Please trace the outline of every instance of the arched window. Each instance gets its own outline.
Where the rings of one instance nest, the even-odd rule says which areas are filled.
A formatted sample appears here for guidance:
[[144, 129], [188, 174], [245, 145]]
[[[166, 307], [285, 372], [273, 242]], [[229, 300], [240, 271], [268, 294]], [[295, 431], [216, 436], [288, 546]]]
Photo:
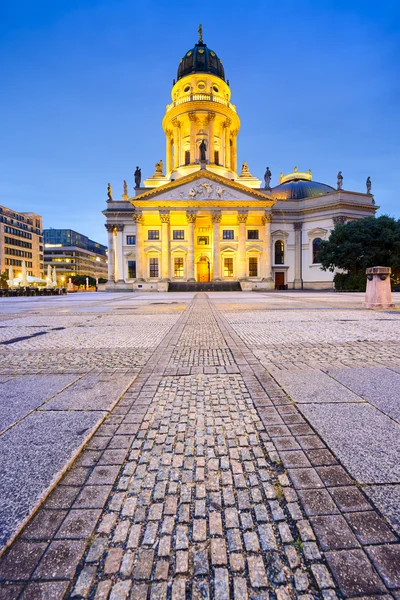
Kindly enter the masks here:
[[313, 255], [313, 264], [317, 263], [319, 262], [316, 257], [317, 257], [317, 254], [320, 249], [321, 244], [322, 240], [321, 238], [315, 238], [313, 241], [312, 251]]
[[275, 242], [275, 264], [284, 264], [284, 242], [281, 240], [279, 240]]

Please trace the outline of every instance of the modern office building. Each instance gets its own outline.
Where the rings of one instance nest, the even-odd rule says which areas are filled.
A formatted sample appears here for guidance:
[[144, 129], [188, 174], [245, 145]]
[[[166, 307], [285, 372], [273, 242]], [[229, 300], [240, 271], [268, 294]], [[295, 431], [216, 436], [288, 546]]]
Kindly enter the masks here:
[[58, 277], [63, 277], [68, 278], [76, 275], [80, 275], [107, 279], [107, 247], [90, 239], [86, 236], [70, 229], [50, 229], [43, 230], [44, 246], [44, 253], [45, 271], [50, 263], [51, 267], [56, 267]]
[[42, 231], [42, 217], [36, 213], [18, 212], [0, 205], [0, 264], [1, 272], [8, 270], [11, 265], [14, 271], [14, 276], [17, 276], [22, 266], [22, 261], [25, 260], [28, 275], [36, 277], [42, 277], [44, 272]]

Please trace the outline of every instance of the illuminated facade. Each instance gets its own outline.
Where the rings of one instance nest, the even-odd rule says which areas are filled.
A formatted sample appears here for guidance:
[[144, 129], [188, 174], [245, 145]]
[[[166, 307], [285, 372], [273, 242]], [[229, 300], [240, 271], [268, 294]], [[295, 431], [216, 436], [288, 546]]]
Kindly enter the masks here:
[[6, 207], [0, 206], [0, 266], [1, 272], [8, 271], [12, 266], [15, 278], [21, 270], [22, 266], [22, 261], [25, 260], [28, 275], [41, 278], [44, 272], [43, 259], [42, 222], [42, 217], [35, 213], [19, 213]]
[[200, 36], [199, 42], [180, 61], [177, 78], [172, 87], [172, 102], [167, 105], [162, 124], [166, 139], [166, 160], [158, 162], [153, 175], [144, 180], [143, 187], [135, 187], [135, 196], [130, 197], [125, 188], [121, 199], [115, 199], [110, 192], [105, 212], [109, 251], [107, 290], [167, 290], [170, 282], [239, 281], [242, 289], [300, 288], [324, 288], [332, 286], [332, 274], [321, 271], [314, 258], [321, 239], [326, 239], [335, 223], [374, 215], [376, 208], [372, 195], [337, 190], [327, 185], [312, 181], [311, 172], [299, 173], [296, 167], [292, 174], [281, 176], [279, 186], [270, 188], [268, 177], [263, 183], [251, 174], [245, 162], [238, 173], [237, 160], [237, 143], [240, 121], [235, 105], [231, 103], [231, 92], [222, 63], [216, 54], [205, 45]]

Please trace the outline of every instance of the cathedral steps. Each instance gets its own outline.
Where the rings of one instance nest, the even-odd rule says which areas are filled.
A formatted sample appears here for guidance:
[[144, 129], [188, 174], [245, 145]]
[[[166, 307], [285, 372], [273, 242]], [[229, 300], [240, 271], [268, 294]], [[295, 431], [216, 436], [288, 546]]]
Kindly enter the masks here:
[[234, 292], [241, 291], [241, 287], [239, 282], [228, 282], [226, 281], [214, 282], [173, 282], [169, 283], [168, 291], [171, 292]]

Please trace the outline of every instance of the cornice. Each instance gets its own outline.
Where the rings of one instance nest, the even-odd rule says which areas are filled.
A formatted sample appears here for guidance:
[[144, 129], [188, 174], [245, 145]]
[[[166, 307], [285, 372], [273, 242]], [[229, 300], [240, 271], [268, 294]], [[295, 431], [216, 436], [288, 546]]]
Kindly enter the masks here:
[[237, 200], [224, 200], [222, 204], [220, 200], [162, 200], [158, 200], [153, 203], [144, 200], [144, 201], [135, 202], [136, 208], [146, 208], [150, 210], [157, 210], [160, 208], [168, 208], [171, 210], [177, 209], [181, 210], [187, 207], [200, 209], [217, 208], [223, 211], [225, 208], [255, 208], [262, 210], [271, 207], [271, 203], [252, 200], [245, 201]]

